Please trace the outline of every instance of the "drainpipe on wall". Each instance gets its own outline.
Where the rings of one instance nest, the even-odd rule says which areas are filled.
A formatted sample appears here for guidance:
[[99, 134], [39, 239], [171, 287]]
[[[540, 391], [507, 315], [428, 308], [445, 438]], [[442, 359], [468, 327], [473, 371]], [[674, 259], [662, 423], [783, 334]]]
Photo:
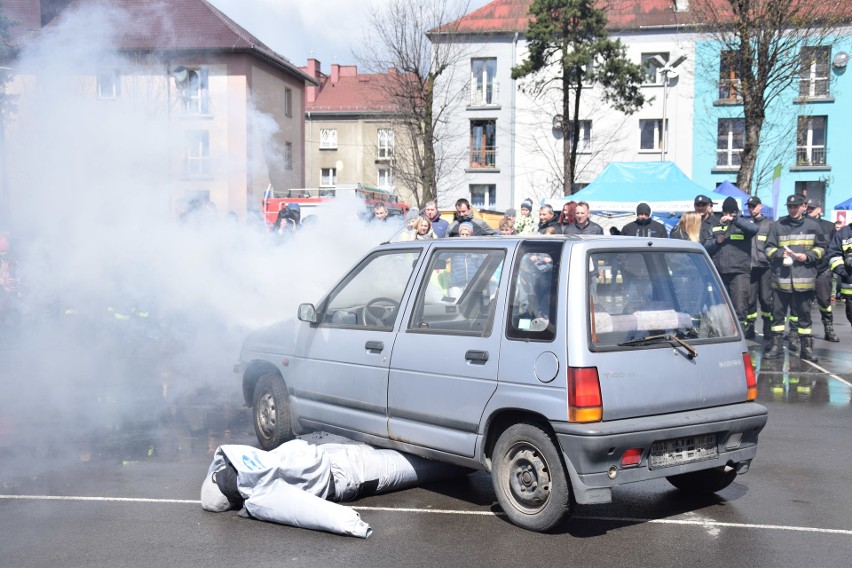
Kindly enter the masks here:
[[313, 187], [312, 180], [312, 136], [311, 115], [310, 111], [307, 112], [308, 126], [308, 151], [306, 152], [307, 156], [308, 164], [308, 177], [306, 181], [306, 187]]
[[[515, 185], [515, 148], [516, 126], [516, 79], [512, 79], [511, 110], [511, 123], [510, 132], [511, 146], [510, 153], [511, 165], [510, 188], [510, 199], [509, 208], [515, 208], [515, 194], [516, 190]], [[516, 56], [519, 33], [515, 31], [512, 46], [512, 67], [516, 62]]]

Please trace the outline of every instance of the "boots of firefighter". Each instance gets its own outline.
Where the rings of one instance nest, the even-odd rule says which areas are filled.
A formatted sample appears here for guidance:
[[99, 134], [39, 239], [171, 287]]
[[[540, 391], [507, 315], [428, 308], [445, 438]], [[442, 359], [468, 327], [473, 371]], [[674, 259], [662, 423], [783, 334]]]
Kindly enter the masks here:
[[792, 326], [788, 334], [788, 351], [794, 354], [798, 354], [800, 349], [800, 337], [798, 332], [798, 328]]
[[754, 320], [749, 320], [744, 323], [744, 333], [745, 339], [750, 340], [754, 340], [756, 337], [754, 326]]
[[818, 362], [818, 357], [814, 353], [814, 348], [813, 337], [809, 335], [805, 336], [801, 336], [801, 350], [800, 357], [801, 359], [813, 362]]
[[762, 331], [765, 342], [771, 342], [772, 331], [771, 330], [771, 320], [767, 318], [763, 318], [763, 326]]
[[839, 342], [839, 338], [836, 334], [833, 328], [833, 321], [825, 321], [823, 322], [825, 333], [825, 340], [832, 342]]
[[771, 359], [782, 357], [784, 353], [783, 348], [783, 339], [784, 341], [783, 333], [772, 333], [770, 337], [771, 342], [769, 350], [764, 353], [764, 358]]

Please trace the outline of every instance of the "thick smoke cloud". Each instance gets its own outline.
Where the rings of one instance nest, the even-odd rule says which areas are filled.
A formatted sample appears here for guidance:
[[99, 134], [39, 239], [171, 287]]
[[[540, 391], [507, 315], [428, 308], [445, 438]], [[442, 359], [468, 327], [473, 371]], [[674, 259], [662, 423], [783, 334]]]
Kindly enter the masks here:
[[[121, 12], [86, 9], [64, 14], [63, 20], [24, 48], [15, 69], [17, 85], [27, 85], [7, 129], [7, 177], [12, 188], [10, 234], [19, 263], [21, 325], [4, 325], [0, 333], [0, 452], [28, 446], [40, 459], [87, 459], [95, 451], [92, 440], [118, 439], [143, 423], [156, 430], [187, 408], [219, 409], [224, 405], [243, 413], [239, 379], [232, 369], [247, 331], [295, 314], [298, 302], [315, 301], [368, 249], [389, 237], [388, 229], [367, 225], [356, 218], [364, 203], [343, 197], [327, 207], [317, 221], [280, 243], [254, 225], [230, 220], [225, 209], [179, 222], [168, 165], [180, 154], [182, 140], [162, 93], [146, 84], [141, 66], [152, 62], [119, 56], [112, 48], [113, 35], [125, 16]], [[98, 69], [120, 69], [127, 81], [115, 101], [98, 100], [93, 78]], [[179, 444], [162, 438], [143, 442], [147, 446]], [[270, 124], [263, 116], [256, 123]]]

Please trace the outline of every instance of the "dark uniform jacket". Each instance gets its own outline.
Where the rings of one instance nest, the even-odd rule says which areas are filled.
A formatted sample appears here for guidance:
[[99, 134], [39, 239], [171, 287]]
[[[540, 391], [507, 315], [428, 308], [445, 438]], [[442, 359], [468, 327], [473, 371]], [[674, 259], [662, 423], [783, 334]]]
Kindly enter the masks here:
[[765, 252], [767, 238], [769, 230], [773, 222], [762, 214], [758, 217], [751, 217], [750, 222], [754, 224], [758, 227], [758, 232], [752, 240], [752, 250], [751, 259], [752, 267], [768, 267], [770, 264]]
[[[817, 275], [817, 263], [825, 254], [826, 245], [821, 229], [816, 221], [805, 216], [797, 220], [786, 216], [772, 224], [767, 237], [766, 254], [772, 266], [772, 287], [784, 292], [811, 291], [815, 289], [815, 279]], [[807, 261], [803, 263], [795, 262], [790, 267], [783, 264], [783, 255], [785, 246], [790, 248], [794, 253], [806, 253]]]
[[649, 218], [643, 222], [638, 219], [624, 226], [619, 234], [625, 236], [651, 237], [662, 238], [667, 238], [668, 234], [664, 224]]
[[[836, 232], [836, 229], [833, 223], [821, 218], [811, 218], [819, 224], [823, 234], [824, 242], [827, 244], [831, 242]], [[827, 256], [823, 256], [817, 264], [817, 272], [820, 274], [829, 269], [828, 258]]]
[[[712, 227], [710, 237], [705, 241], [704, 245], [711, 257], [718, 270], [722, 274], [748, 274], [751, 270], [752, 239], [758, 233], [758, 226], [740, 215], [736, 215], [731, 222], [726, 224], [718, 223]], [[724, 241], [720, 243], [715, 242], [718, 236], [724, 236]]]
[[846, 298], [847, 302], [852, 301], [852, 223], [841, 228], [840, 231], [836, 232], [828, 248], [827, 256], [830, 269], [841, 277], [841, 294]]

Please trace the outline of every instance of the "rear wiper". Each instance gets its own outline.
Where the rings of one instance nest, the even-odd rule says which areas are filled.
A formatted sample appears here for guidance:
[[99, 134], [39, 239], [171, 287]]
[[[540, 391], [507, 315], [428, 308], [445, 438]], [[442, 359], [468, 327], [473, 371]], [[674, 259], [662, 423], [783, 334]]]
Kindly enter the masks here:
[[666, 342], [679, 345], [687, 351], [689, 359], [694, 359], [698, 354], [694, 347], [677, 337], [671, 334], [663, 334], [659, 335], [653, 335], [617, 344], [620, 346], [631, 346], [659, 342]]

